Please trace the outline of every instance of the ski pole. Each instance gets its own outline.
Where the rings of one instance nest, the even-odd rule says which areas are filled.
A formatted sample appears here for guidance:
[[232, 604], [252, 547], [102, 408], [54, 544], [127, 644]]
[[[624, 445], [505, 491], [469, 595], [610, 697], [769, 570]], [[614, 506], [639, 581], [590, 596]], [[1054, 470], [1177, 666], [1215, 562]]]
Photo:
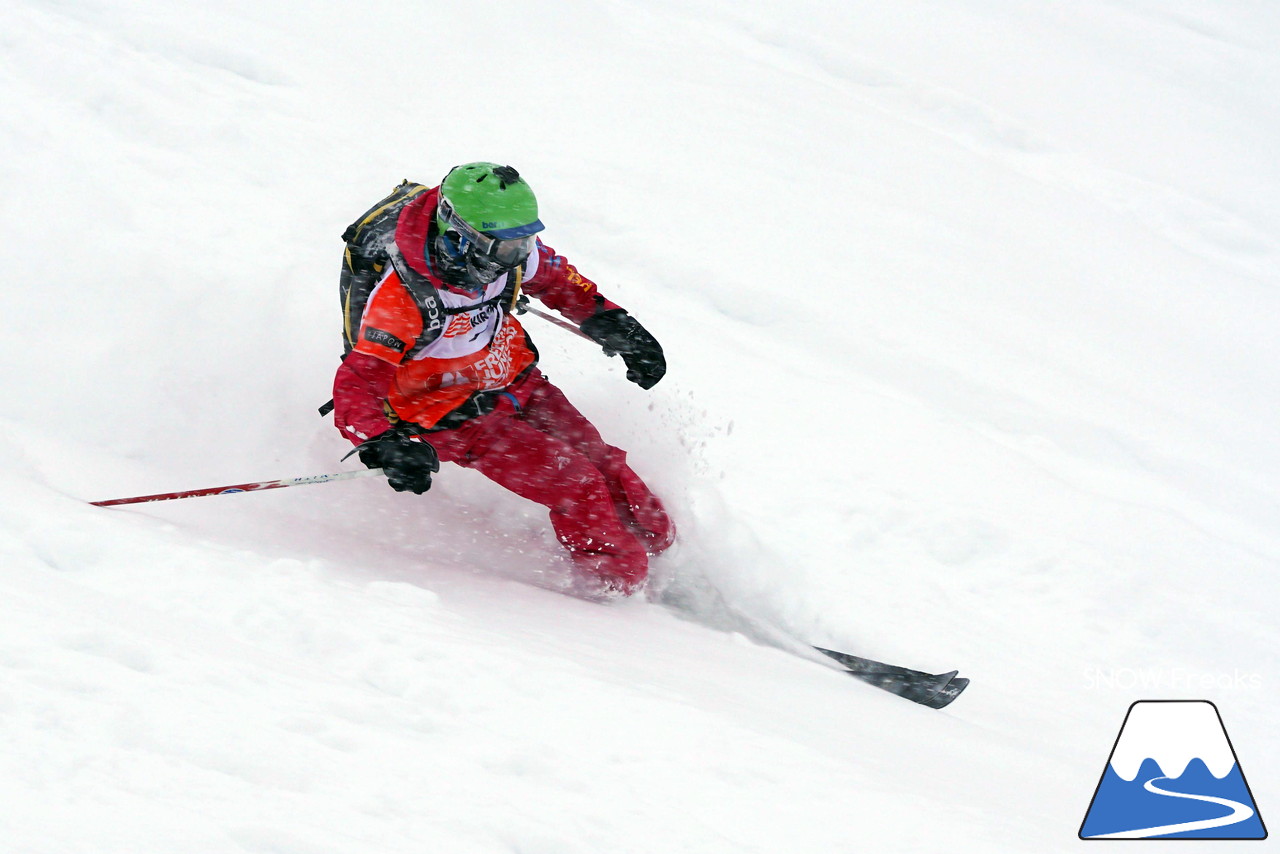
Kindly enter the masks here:
[[334, 473], [287, 479], [249, 483], [176, 492], [90, 502], [94, 506], [109, 506], [133, 504], [223, 494], [228, 494], [324, 483], [348, 479], [380, 475], [384, 472], [379, 468]]
[[553, 315], [547, 313], [533, 306], [525, 306], [525, 310], [551, 323], [569, 331], [589, 341], [595, 341], [573, 324]]

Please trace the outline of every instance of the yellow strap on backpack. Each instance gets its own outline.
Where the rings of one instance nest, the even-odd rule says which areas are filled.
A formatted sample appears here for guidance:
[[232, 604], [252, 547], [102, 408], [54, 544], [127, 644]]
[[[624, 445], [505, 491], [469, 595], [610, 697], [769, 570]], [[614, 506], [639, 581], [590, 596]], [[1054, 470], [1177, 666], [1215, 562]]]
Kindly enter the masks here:
[[521, 291], [523, 266], [515, 268], [514, 273], [515, 279], [512, 298], [509, 308], [510, 311], [514, 312], [517, 306]]

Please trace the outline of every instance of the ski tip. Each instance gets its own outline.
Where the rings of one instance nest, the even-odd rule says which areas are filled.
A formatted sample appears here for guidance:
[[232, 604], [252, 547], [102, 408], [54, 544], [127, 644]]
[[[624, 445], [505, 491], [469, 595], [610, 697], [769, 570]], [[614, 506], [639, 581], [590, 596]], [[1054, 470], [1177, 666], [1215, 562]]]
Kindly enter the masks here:
[[922, 704], [934, 709], [942, 709], [952, 702], [968, 687], [970, 679], [958, 676], [958, 670], [950, 673], [941, 675], [949, 677], [943, 687]]
[[849, 675], [881, 689], [930, 708], [941, 709], [953, 702], [968, 686], [970, 680], [959, 676], [957, 670], [936, 674], [918, 671], [815, 646], [813, 649], [835, 660], [844, 666]]

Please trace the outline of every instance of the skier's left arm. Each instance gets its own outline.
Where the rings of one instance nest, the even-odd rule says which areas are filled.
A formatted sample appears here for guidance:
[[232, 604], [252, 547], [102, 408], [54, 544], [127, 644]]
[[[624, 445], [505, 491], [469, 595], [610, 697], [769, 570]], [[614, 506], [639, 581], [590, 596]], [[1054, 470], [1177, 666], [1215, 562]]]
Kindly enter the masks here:
[[522, 286], [524, 291], [578, 324], [583, 333], [602, 346], [607, 355], [620, 354], [627, 366], [627, 379], [646, 389], [652, 388], [666, 373], [666, 361], [660, 344], [643, 326], [624, 309], [601, 295], [595, 283], [580, 274], [573, 265], [539, 240], [536, 252], [527, 266], [528, 275]]

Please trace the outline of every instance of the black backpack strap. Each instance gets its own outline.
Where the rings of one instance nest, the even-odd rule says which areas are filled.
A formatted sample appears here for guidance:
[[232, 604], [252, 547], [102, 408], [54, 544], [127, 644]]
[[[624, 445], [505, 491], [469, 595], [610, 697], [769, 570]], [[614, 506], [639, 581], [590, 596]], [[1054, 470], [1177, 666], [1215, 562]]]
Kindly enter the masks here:
[[423, 330], [419, 337], [405, 354], [405, 358], [411, 358], [440, 337], [444, 333], [446, 315], [452, 313], [444, 305], [434, 285], [424, 276], [413, 270], [393, 243], [388, 248], [388, 257], [399, 277], [402, 284], [415, 302], [422, 316]]
[[437, 290], [426, 277], [413, 270], [400, 253], [398, 247], [393, 244], [388, 247], [388, 259], [395, 269], [402, 283], [420, 310], [423, 321], [423, 332], [407, 352], [405, 358], [411, 358], [440, 337], [444, 332], [447, 317], [479, 310], [495, 304], [508, 313], [515, 305], [520, 293], [521, 272], [519, 268], [510, 274], [507, 287], [497, 296], [481, 302], [452, 308], [444, 305]]

